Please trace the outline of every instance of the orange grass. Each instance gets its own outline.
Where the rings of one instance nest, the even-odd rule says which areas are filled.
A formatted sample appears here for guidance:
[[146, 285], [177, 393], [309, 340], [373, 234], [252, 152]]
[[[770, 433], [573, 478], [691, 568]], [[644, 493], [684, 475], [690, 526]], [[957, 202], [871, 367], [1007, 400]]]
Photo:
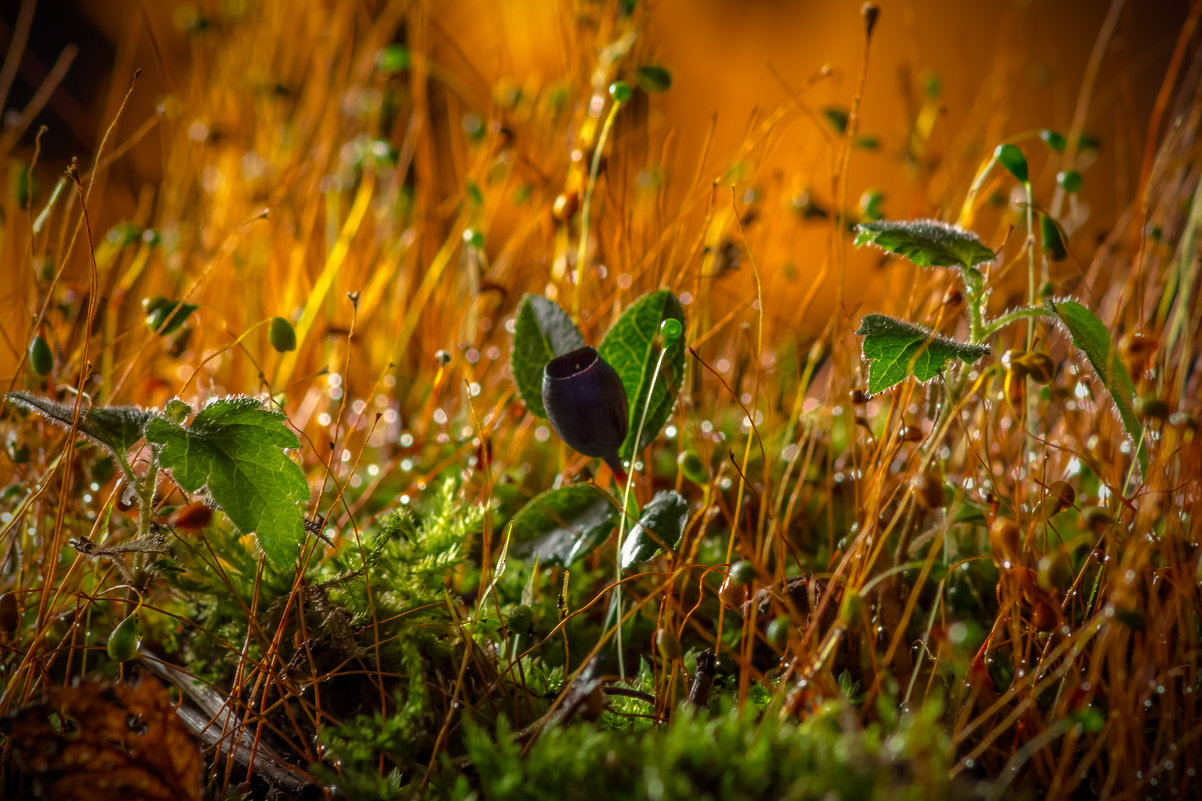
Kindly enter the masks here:
[[[187, 41], [187, 69], [174, 65], [158, 113], [138, 120], [109, 106], [115, 134], [80, 159], [81, 191], [68, 186], [33, 231], [61, 165], [38, 155], [31, 131], [0, 143], [42, 180], [43, 192], [29, 210], [5, 195], [1, 257], [22, 312], [4, 321], [12, 386], [100, 404], [160, 406], [176, 395], [194, 402], [233, 392], [271, 396], [300, 433], [316, 512], [348, 538], [403, 495], [416, 499], [443, 474], [460, 475], [469, 500], [487, 504], [503, 482], [527, 497], [591, 469], [523, 410], [509, 377], [507, 322], [524, 292], [543, 293], [580, 312], [579, 326], [592, 343], [640, 293], [663, 285], [687, 297], [689, 369], [668, 436], [654, 443], [634, 484], [640, 502], [673, 485], [694, 503], [683, 543], [659, 568], [624, 583], [639, 615], [738, 664], [740, 697], [765, 676], [751, 664], [766, 622], [712, 603], [728, 562], [751, 560], [764, 587], [798, 574], [810, 578], [812, 610], [782, 597], [766, 616], [791, 615], [795, 627], [772, 675], [782, 714], [802, 715], [838, 693], [837, 672], [850, 668], [868, 693], [867, 719], [881, 693], [907, 708], [943, 696], [959, 773], [1044, 789], [1047, 797], [1188, 797], [1200, 784], [1185, 768], [1202, 764], [1199, 668], [1202, 362], [1197, 246], [1201, 212], [1196, 5], [1159, 98], [1139, 176], [1104, 243], [1070, 240], [1070, 261], [1050, 266], [1058, 294], [1078, 295], [1121, 337], [1139, 395], [1164, 400], [1171, 416], [1145, 418], [1149, 473], [1138, 477], [1105, 393], [1060, 333], [1037, 325], [1034, 345], [1058, 366], [1050, 391], [1006, 377], [1000, 354], [1026, 344], [1026, 325], [1004, 330], [948, 412], [946, 386], [909, 383], [859, 406], [848, 397], [864, 380], [853, 327], [865, 310], [928, 322], [951, 335], [966, 330], [949, 275], [853, 253], [834, 214], [805, 220], [790, 206], [798, 185], [772, 172], [785, 122], [818, 131], [812, 195], [830, 211], [860, 195], [839, 165], [862, 157], [823, 124], [808, 93], [828, 78], [820, 72], [782, 88], [782, 103], [750, 120], [739, 152], [708, 155], [695, 172], [654, 170], [686, 135], [706, 153], [707, 120], [686, 129], [655, 124], [658, 96], [642, 93], [618, 113], [593, 187], [588, 174], [608, 102], [606, 87], [655, 54], [642, 9], [627, 19], [607, 5], [559, 6], [552, 17], [568, 58], [561, 73], [491, 87], [429, 6], [410, 2], [305, 4], [265, 1]], [[115, 543], [132, 535], [116, 477], [89, 487], [96, 452], [7, 409], [3, 483], [0, 589], [37, 614], [35, 627], [3, 632], [1, 715], [104, 660], [80, 630], [138, 601], [107, 561], [60, 557], [72, 537]], [[995, 173], [975, 198], [965, 198], [981, 159], [950, 147], [931, 159], [930, 109], [915, 108], [906, 133], [883, 147], [915, 158], [908, 215], [953, 218], [1002, 249], [992, 274], [994, 314], [1026, 294], [1023, 209], [987, 201], [1010, 186]], [[281, 656], [303, 616], [283, 610], [277, 629], [250, 626], [264, 658], [241, 658], [229, 694], [262, 700], [244, 721], [253, 733], [281, 695], [301, 695]], [[1081, 162], [1081, 153], [1044, 155], [1028, 137], [1038, 205], [1063, 218], [1077, 201], [1054, 191], [1054, 172]], [[186, 338], [159, 336], [144, 323], [140, 300], [156, 294], [197, 304]], [[161, 174], [154, 185], [124, 186], [107, 171], [152, 138], [162, 144]], [[956, 573], [996, 561], [996, 597], [978, 597], [972, 621], [948, 597], [973, 591]], [[143, 604], [236, 655], [247, 646], [195, 627], [160, 586]], [[35, 330], [50, 342], [57, 362], [45, 384], [18, 362]], [[655, 714], [666, 718], [688, 685], [674, 662], [658, 675]], [[1040, 514], [1050, 484], [1063, 479], [1078, 489], [1073, 509], [1049, 520]], [[266, 322], [276, 315], [293, 321], [300, 347], [283, 355], [269, 348]], [[162, 238], [118, 247], [103, 234], [120, 220], [110, 208]], [[411, 68], [391, 76], [377, 69], [376, 54], [393, 40], [408, 44]], [[1022, 543], [1011, 562], [987, 534], [998, 517], [1015, 521]], [[711, 467], [708, 483], [696, 485], [670, 464], [687, 449]], [[464, 680], [470, 647], [451, 695], [477, 705], [498, 688]], [[871, 45], [838, 63], [848, 106]], [[275, 731], [302, 767], [319, 757], [298, 729]], [[500, 533], [487, 521], [478, 547], [485, 571], [498, 559]], [[189, 546], [221, 576], [224, 558], [199, 540]], [[803, 228], [820, 251], [781, 256]], [[698, 562], [708, 537], [727, 555], [716, 566]], [[588, 241], [581, 242], [581, 196], [592, 191]], [[922, 498], [921, 481], [951, 488], [935, 505]], [[538, 593], [557, 593], [562, 572], [544, 571]], [[300, 705], [318, 730], [324, 723], [320, 699]], [[883, 290], [862, 306], [864, 269]], [[112, 84], [136, 97], [142, 86], [117, 73]], [[1005, 133], [984, 109], [975, 130]], [[856, 259], [851, 306], [844, 297], [849, 258]], [[1014, 679], [1001, 689], [991, 665], [1006, 664]], [[311, 604], [298, 579], [289, 603]], [[1078, 726], [1085, 708], [1101, 715], [1096, 725]], [[165, 484], [164, 507], [181, 502]]]

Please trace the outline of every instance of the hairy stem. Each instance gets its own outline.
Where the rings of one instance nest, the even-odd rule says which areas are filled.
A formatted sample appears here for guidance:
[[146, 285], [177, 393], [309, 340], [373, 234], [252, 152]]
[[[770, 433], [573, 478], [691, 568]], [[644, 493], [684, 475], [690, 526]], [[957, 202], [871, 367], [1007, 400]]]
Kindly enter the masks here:
[[1055, 315], [1045, 308], [1038, 306], [1032, 306], [1015, 310], [1007, 313], [986, 323], [982, 331], [981, 338], [986, 339], [993, 336], [1006, 326], [1021, 319], [1026, 318], [1053, 317]]

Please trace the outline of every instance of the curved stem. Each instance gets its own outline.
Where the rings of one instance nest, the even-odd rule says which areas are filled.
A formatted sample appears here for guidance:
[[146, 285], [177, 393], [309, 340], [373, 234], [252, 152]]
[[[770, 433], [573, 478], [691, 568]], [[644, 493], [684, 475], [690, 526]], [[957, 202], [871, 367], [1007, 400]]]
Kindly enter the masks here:
[[982, 340], [987, 339], [995, 334], [1007, 325], [1025, 318], [1054, 317], [1055, 315], [1045, 308], [1038, 306], [1031, 306], [1012, 311], [985, 323], [981, 335]]

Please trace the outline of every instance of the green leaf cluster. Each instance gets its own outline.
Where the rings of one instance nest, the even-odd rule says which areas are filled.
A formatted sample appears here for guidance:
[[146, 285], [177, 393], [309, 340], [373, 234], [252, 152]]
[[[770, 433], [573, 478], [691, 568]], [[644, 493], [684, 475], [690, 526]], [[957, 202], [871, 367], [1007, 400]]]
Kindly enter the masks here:
[[[681, 335], [665, 347], [659, 328], [664, 321], [674, 319], [684, 326], [683, 306], [669, 290], [661, 289], [644, 295], [627, 308], [606, 334], [598, 350], [601, 357], [616, 370], [627, 394], [629, 414], [628, 434], [618, 454], [623, 458], [632, 458], [636, 440], [640, 448], [650, 443], [667, 422], [683, 381], [685, 345]], [[584, 337], [568, 315], [555, 302], [540, 296], [528, 295], [522, 299], [516, 319], [511, 364], [517, 390], [531, 413], [546, 418], [541, 396], [542, 370], [549, 360], [585, 346]]]

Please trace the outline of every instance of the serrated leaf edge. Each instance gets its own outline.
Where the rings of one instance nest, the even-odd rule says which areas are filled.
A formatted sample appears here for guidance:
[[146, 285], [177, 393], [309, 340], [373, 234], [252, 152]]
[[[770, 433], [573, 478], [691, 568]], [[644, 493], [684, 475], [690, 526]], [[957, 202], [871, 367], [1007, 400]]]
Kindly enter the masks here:
[[[852, 244], [858, 248], [868, 244], [879, 251], [904, 258], [911, 263], [924, 269], [938, 270], [943, 269], [957, 269], [964, 270], [973, 269], [982, 264], [986, 264], [996, 260], [997, 254], [981, 241], [980, 236], [974, 231], [962, 227], [957, 224], [933, 218], [921, 218], [908, 220], [876, 220], [863, 223], [857, 223], [854, 227], [856, 237]], [[948, 232], [970, 236], [984, 249], [994, 254], [992, 258], [969, 264], [941, 265], [920, 265], [901, 254], [879, 245], [871, 236], [875, 233], [882, 233], [882, 231], [874, 231], [870, 226], [877, 223], [893, 223], [926, 224], [941, 228]]]
[[[883, 332], [864, 332], [863, 328], [865, 321], [871, 317], [878, 317], [913, 329], [924, 334], [923, 347], [911, 357], [911, 362], [935, 341], [958, 351], [967, 350], [980, 350], [971, 363], [968, 361], [965, 354], [956, 353], [953, 357], [970, 364], [991, 353], [990, 345], [982, 343], [967, 343], [957, 341], [936, 333], [922, 325], [908, 321], [890, 317], [879, 313], [869, 313], [864, 316], [855, 334], [866, 338], [883, 334]], [[935, 376], [924, 380], [916, 375], [911, 364], [907, 369], [907, 375], [900, 380], [873, 393], [867, 393], [867, 397], [875, 397], [887, 391], [908, 378], [912, 378], [923, 385], [929, 383]], [[861, 345], [861, 358], [869, 364], [879, 361], [879, 357], [869, 357], [864, 354], [862, 342]]]

